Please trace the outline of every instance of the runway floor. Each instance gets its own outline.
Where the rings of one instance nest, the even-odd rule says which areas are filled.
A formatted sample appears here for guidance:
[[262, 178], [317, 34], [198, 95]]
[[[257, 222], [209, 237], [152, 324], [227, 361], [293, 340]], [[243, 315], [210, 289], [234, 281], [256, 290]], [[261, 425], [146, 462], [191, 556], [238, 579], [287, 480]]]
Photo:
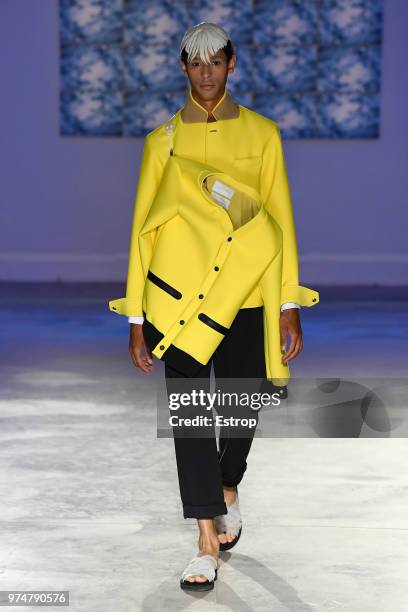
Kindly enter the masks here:
[[[248, 459], [248, 468], [239, 490], [244, 523], [240, 543], [229, 553], [223, 553], [215, 590], [197, 595], [186, 594], [179, 587], [179, 575], [198, 549], [196, 521], [182, 517], [173, 444], [170, 438], [157, 438], [155, 390], [163, 376], [163, 364], [155, 359], [153, 373], [148, 376], [134, 368], [128, 352], [128, 325], [125, 318], [108, 311], [107, 300], [124, 295], [118, 285], [84, 285], [5, 283], [0, 284], [0, 450], [1, 460], [0, 483], [0, 590], [69, 590], [71, 610], [88, 612], [181, 610], [288, 611], [406, 612], [408, 605], [406, 578], [408, 567], [408, 443], [396, 430], [341, 437], [322, 437], [307, 428], [303, 437], [256, 437]], [[330, 378], [394, 381], [404, 399], [408, 360], [408, 289], [389, 290], [374, 288], [321, 288], [319, 305], [301, 311], [305, 348], [290, 368], [293, 378], [312, 380]]]

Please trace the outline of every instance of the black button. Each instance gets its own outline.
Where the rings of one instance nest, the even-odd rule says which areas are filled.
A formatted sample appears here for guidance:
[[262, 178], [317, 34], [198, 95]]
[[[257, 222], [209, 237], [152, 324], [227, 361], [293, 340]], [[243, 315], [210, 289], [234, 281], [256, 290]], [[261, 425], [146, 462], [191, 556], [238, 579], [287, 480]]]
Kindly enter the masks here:
[[116, 307], [112, 307], [113, 310], [116, 310]]
[[313, 297], [312, 302], [316, 302], [316, 298], [314, 298]]
[[160, 345], [159, 349], [160, 347], [160, 350], [162, 350], [166, 347], [164, 345]]
[[229, 243], [232, 239], [232, 237], [228, 237], [227, 241], [228, 239]]
[[180, 320], [179, 322], [182, 326], [183, 325], [185, 321], [184, 320]]
[[215, 266], [214, 269], [215, 271], [219, 271], [219, 267], [217, 266]]
[[204, 297], [204, 295], [202, 294], [200, 294], [198, 295], [199, 299], [203, 299]]

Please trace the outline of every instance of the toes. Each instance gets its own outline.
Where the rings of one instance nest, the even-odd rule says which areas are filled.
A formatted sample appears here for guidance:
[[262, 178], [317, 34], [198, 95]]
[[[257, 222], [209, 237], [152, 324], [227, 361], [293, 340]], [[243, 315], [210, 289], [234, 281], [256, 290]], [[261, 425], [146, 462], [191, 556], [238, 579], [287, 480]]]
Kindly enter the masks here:
[[224, 544], [228, 542], [229, 543], [233, 541], [236, 537], [236, 534], [231, 532], [225, 533], [225, 532], [221, 534], [218, 534], [218, 538], [219, 542]]
[[225, 544], [225, 543], [229, 543], [236, 539], [236, 534], [231, 532], [225, 533], [226, 532], [223, 533], [218, 535], [219, 542]]
[[191, 576], [186, 579], [190, 582], [203, 582], [207, 580], [207, 579], [205, 576], [201, 575], [197, 575], [195, 576]]

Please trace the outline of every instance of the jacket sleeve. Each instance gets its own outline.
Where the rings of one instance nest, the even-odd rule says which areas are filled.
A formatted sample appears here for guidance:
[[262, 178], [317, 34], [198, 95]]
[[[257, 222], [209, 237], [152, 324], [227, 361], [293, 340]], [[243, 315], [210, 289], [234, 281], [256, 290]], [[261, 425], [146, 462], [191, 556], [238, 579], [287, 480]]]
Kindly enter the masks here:
[[[154, 147], [148, 134], [145, 139], [142, 155], [133, 215], [129, 252], [126, 288], [126, 297], [109, 301], [109, 309], [121, 315], [134, 316], [143, 316], [142, 302], [145, 280], [142, 262], [142, 255], [139, 242], [139, 235], [161, 180], [164, 164]], [[153, 240], [153, 234], [150, 239]]]
[[289, 365], [282, 363], [282, 354], [280, 346], [280, 299], [279, 292], [275, 289], [281, 285], [282, 271], [282, 262], [283, 248], [281, 247], [267, 268], [260, 280], [259, 284], [264, 304], [263, 313], [264, 348], [266, 371], [266, 378], [275, 385], [279, 386], [283, 386], [287, 384], [290, 378], [290, 372]]
[[279, 126], [275, 124], [272, 134], [264, 148], [260, 182], [261, 194], [266, 208], [280, 226], [283, 234], [282, 284], [281, 289], [281, 304], [288, 302], [294, 302], [301, 306], [313, 306], [319, 302], [319, 292], [299, 284], [297, 243], [291, 197]]

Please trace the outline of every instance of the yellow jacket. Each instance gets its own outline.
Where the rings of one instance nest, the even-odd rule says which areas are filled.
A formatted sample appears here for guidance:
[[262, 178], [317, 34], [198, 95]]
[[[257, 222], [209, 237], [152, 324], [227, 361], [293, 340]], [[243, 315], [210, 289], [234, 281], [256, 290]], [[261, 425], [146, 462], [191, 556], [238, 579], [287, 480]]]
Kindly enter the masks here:
[[[169, 359], [187, 355], [185, 369], [188, 374], [195, 363], [206, 364], [240, 308], [264, 305], [265, 360], [268, 379], [289, 379], [289, 367], [281, 363], [279, 326], [280, 304], [293, 301], [302, 306], [312, 306], [320, 301], [317, 291], [299, 285], [297, 251], [293, 214], [279, 128], [275, 122], [241, 105], [234, 105], [226, 89], [217, 107], [228, 110], [228, 104], [240, 110], [234, 118], [227, 119], [217, 118], [217, 122], [183, 121], [181, 110], [172, 117], [174, 127], [173, 156], [169, 156], [169, 134], [164, 123], [147, 135], [143, 151], [131, 237], [126, 296], [109, 302], [109, 308], [116, 313], [128, 316], [147, 316], [144, 330], [158, 341], [152, 353], [159, 358]], [[232, 199], [227, 211], [214, 201], [209, 192], [200, 181], [205, 174], [212, 190], [217, 179], [222, 189], [236, 189], [235, 220], [229, 214], [234, 208]], [[182, 295], [177, 299], [158, 286], [156, 276]], [[207, 113], [193, 98], [190, 90], [188, 103]], [[201, 225], [197, 225], [196, 211], [201, 211]], [[246, 211], [246, 219], [242, 217], [242, 205]]]

